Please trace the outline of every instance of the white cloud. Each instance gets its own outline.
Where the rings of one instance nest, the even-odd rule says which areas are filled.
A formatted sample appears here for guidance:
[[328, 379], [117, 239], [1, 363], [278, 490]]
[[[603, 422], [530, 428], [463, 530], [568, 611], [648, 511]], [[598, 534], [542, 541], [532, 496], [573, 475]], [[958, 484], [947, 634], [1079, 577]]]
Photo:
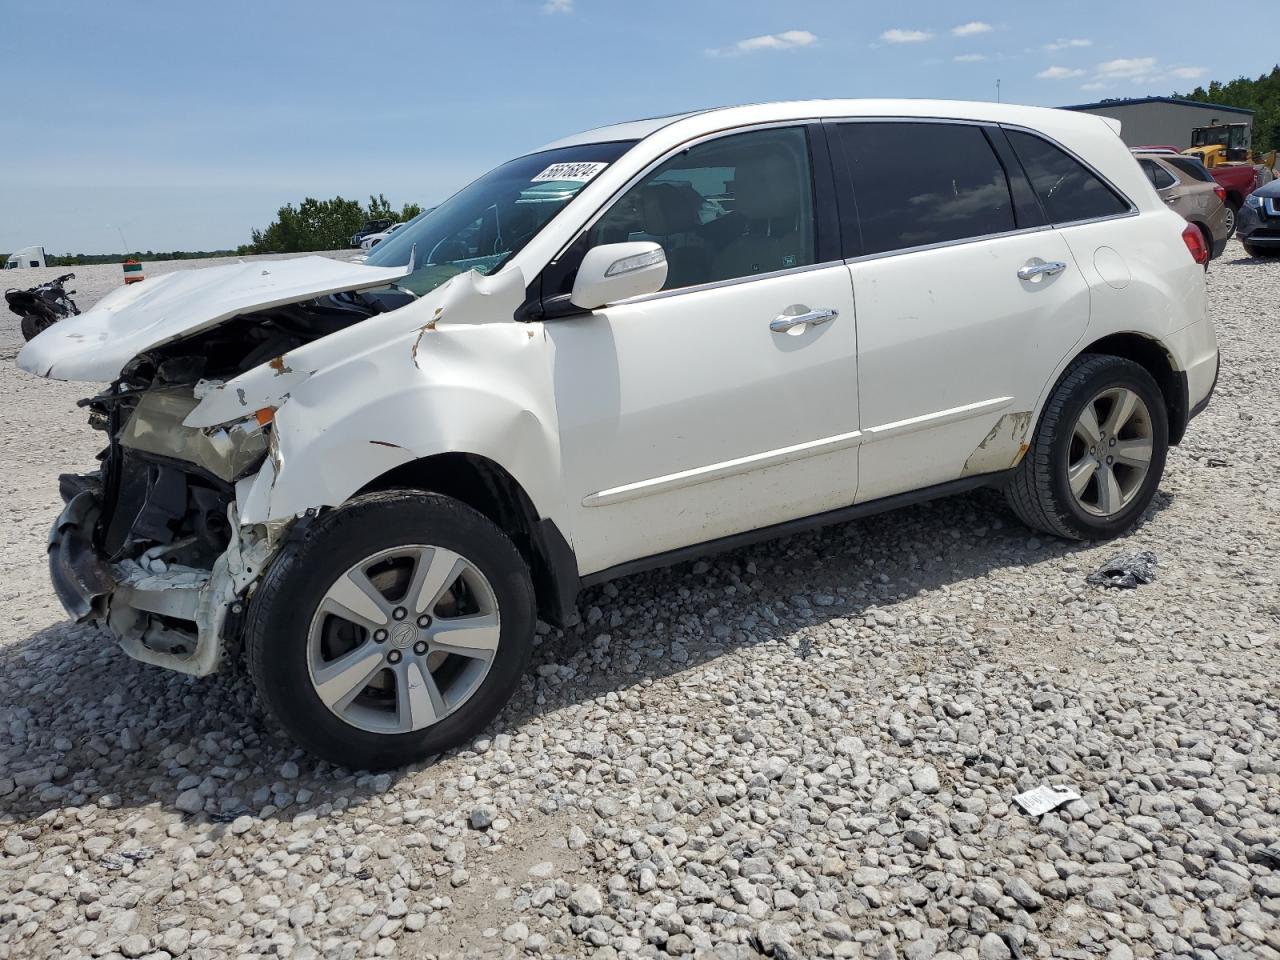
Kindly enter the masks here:
[[1092, 91], [1103, 89], [1108, 85], [1104, 83], [1095, 81], [1088, 83], [1082, 84], [1080, 88], [1081, 90]]
[[1171, 70], [1171, 74], [1175, 77], [1181, 79], [1196, 79], [1202, 77], [1208, 72], [1206, 68], [1200, 67], [1178, 67]]
[[952, 58], [955, 63], [966, 63], [987, 61], [986, 55], [975, 53], [959, 55]]
[[569, 14], [573, 12], [574, 8], [574, 0], [546, 0], [542, 8], [543, 13], [552, 14]]
[[888, 43], [912, 43], [923, 42], [931, 39], [933, 34], [925, 31], [894, 28], [885, 31], [880, 36], [881, 40]]
[[790, 30], [779, 33], [757, 36], [738, 41], [730, 47], [722, 49], [709, 49], [705, 52], [710, 56], [735, 56], [765, 50], [783, 50], [796, 49], [813, 45], [818, 41], [817, 35], [805, 30]]
[[1097, 71], [1100, 76], [1111, 78], [1121, 78], [1140, 77], [1150, 73], [1156, 66], [1157, 60], [1153, 57], [1141, 57], [1137, 58], [1120, 58], [1098, 64]]
[[1053, 52], [1071, 48], [1082, 48], [1092, 46], [1092, 41], [1088, 39], [1069, 39], [1059, 38], [1051, 43], [1045, 44], [1044, 49], [1048, 51]]
[[1085, 71], [1081, 69], [1075, 69], [1055, 65], [1045, 69], [1035, 75], [1037, 79], [1067, 79], [1084, 75]]
[[961, 37], [975, 35], [985, 33], [992, 30], [991, 24], [979, 21], [971, 21], [954, 27], [951, 32], [956, 36]]

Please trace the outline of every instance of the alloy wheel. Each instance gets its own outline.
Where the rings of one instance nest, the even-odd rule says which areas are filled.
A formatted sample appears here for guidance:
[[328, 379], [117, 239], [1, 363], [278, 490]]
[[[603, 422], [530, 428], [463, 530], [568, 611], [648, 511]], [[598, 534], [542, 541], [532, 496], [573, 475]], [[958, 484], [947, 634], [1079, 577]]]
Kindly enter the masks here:
[[464, 557], [444, 548], [427, 545], [408, 545], [381, 551], [354, 564], [328, 588], [311, 621], [307, 649], [309, 675], [317, 695], [329, 710], [346, 722], [365, 731], [387, 734], [410, 733], [435, 724], [465, 703], [482, 684], [493, 663], [499, 645], [500, 619], [495, 591], [478, 568]]
[[1069, 447], [1067, 473], [1068, 485], [1077, 504], [1088, 514], [1099, 517], [1112, 517], [1128, 506], [1141, 489], [1148, 472], [1154, 449], [1154, 437], [1150, 413], [1143, 399], [1134, 391], [1125, 387], [1112, 387], [1099, 392], [1085, 405], [1076, 422]]

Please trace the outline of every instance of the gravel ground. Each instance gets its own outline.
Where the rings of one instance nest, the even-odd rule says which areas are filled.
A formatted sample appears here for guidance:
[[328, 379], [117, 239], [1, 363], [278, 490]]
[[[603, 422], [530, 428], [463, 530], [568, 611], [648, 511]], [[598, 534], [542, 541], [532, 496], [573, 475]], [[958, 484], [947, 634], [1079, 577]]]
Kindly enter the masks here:
[[[0, 600], [0, 957], [681, 956], [732, 957], [1157, 957], [1280, 958], [1280, 726], [1276, 711], [1280, 558], [1280, 263], [1246, 259], [1235, 242], [1208, 273], [1225, 366], [1215, 399], [1170, 458], [1162, 490], [1142, 526], [1121, 543], [1084, 547], [1030, 535], [989, 491], [779, 541], [595, 588], [581, 598], [582, 621], [567, 631], [544, 631], [528, 681], [488, 736], [428, 764], [377, 776], [335, 769], [300, 754], [266, 722], [241, 672], [196, 681], [130, 662], [101, 631], [68, 624], [46, 582], [45, 531], [57, 508], [56, 473], [88, 464], [96, 446], [73, 401], [86, 391], [1, 369]], [[1155, 552], [1160, 578], [1131, 592], [1088, 586], [1084, 577], [1119, 550]], [[1083, 797], [1039, 818], [1020, 812], [1011, 796], [1044, 783], [1074, 787]], [[16, 353], [16, 322], [0, 321], [0, 357]]]

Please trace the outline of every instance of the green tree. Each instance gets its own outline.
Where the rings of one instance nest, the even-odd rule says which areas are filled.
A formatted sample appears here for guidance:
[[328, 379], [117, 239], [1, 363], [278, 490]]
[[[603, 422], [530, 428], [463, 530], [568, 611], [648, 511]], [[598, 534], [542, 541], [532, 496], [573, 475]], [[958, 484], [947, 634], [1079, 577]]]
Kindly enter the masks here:
[[1173, 95], [1205, 102], [1250, 109], [1254, 111], [1252, 140], [1255, 151], [1268, 151], [1280, 148], [1280, 64], [1270, 71], [1260, 75], [1255, 79], [1240, 77], [1225, 83], [1214, 80], [1206, 86], [1198, 86], [1189, 93]]
[[240, 252], [259, 253], [286, 253], [347, 248], [351, 236], [359, 230], [366, 220], [389, 219], [395, 221], [409, 220], [423, 211], [419, 204], [407, 203], [398, 213], [383, 194], [370, 195], [368, 207], [362, 207], [358, 202], [340, 197], [322, 201], [307, 197], [297, 206], [287, 204], [279, 208], [276, 219], [264, 229], [251, 230], [251, 243], [240, 248]]
[[367, 215], [358, 202], [338, 197], [323, 202], [307, 196], [296, 208], [292, 203], [279, 208], [276, 220], [263, 230], [252, 230], [252, 246], [255, 253], [284, 253], [339, 249], [349, 245], [350, 237], [360, 228]]

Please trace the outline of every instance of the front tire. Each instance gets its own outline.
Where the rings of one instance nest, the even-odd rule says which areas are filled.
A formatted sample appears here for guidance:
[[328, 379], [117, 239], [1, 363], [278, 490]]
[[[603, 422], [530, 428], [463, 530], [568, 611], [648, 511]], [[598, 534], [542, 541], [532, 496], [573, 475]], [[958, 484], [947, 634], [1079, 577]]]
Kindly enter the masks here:
[[451, 498], [429, 493], [394, 491], [366, 494], [320, 516], [300, 539], [284, 545], [252, 598], [245, 636], [249, 668], [262, 701], [281, 726], [309, 752], [351, 770], [397, 767], [448, 749], [479, 733], [511, 698], [528, 663], [535, 626], [535, 607], [529, 569], [508, 537], [482, 514]]
[[1085, 354], [1067, 368], [1046, 405], [1030, 447], [1005, 491], [1009, 504], [1023, 522], [1035, 529], [1073, 540], [1110, 539], [1127, 531], [1146, 510], [1160, 482], [1168, 448], [1168, 415], [1163, 395], [1151, 375], [1135, 362], [1109, 355]]

